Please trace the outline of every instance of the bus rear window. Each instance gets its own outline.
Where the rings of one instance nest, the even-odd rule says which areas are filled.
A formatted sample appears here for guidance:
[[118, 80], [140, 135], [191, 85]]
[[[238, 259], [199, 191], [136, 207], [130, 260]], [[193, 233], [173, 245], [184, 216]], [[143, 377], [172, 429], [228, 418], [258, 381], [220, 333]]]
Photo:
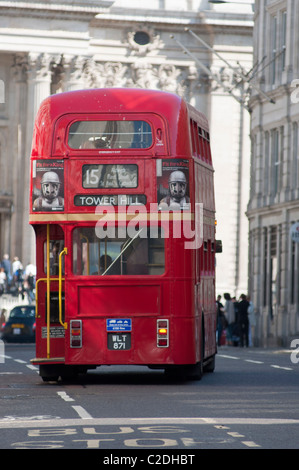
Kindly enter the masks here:
[[156, 237], [151, 237], [152, 233], [144, 227], [133, 237], [121, 238], [115, 237], [102, 239], [98, 238], [95, 229], [90, 227], [78, 227], [73, 232], [73, 273], [76, 275], [99, 275], [103, 276], [112, 275], [163, 275], [165, 268], [165, 257], [164, 236], [159, 227], [157, 230]]
[[70, 148], [75, 149], [126, 149], [133, 148], [140, 149], [149, 148], [153, 143], [151, 126], [146, 121], [129, 121], [125, 120], [119, 121], [75, 121], [70, 127], [68, 138], [68, 144]]

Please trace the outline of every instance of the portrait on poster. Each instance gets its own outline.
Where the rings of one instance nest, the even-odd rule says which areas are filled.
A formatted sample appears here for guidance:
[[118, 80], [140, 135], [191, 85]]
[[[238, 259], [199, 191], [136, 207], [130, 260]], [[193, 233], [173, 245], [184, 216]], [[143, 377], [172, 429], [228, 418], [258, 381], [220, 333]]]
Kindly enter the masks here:
[[64, 164], [63, 160], [33, 160], [32, 177], [32, 211], [64, 211]]
[[188, 160], [178, 159], [162, 159], [157, 164], [157, 190], [158, 210], [190, 210], [189, 180], [189, 164]]

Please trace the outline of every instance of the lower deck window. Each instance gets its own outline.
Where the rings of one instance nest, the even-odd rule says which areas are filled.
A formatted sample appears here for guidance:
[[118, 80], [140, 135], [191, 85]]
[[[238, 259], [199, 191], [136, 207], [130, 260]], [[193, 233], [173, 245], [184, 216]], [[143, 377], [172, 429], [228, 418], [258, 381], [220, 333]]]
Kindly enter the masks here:
[[149, 229], [144, 228], [133, 237], [123, 238], [107, 238], [101, 239], [97, 237], [94, 227], [78, 227], [73, 232], [73, 273], [77, 275], [99, 275], [103, 276], [110, 275], [160, 275], [164, 273], [165, 269], [165, 258], [164, 239], [160, 229], [156, 230], [154, 236]]

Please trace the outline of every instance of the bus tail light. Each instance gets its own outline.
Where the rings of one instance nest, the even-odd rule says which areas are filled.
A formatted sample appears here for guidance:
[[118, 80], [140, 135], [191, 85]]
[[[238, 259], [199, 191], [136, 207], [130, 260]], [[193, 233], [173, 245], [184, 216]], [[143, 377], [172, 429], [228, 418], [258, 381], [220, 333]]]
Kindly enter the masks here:
[[169, 327], [168, 320], [164, 319], [163, 320], [159, 319], [158, 321], [157, 319], [157, 346], [160, 347], [168, 347], [169, 345]]
[[82, 346], [82, 321], [80, 320], [71, 320], [70, 323], [70, 347], [73, 348], [81, 348]]

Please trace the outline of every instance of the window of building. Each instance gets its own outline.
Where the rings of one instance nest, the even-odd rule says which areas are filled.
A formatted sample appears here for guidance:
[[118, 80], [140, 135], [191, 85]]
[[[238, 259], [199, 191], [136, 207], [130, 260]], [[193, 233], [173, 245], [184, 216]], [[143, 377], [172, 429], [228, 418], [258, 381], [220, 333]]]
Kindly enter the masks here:
[[280, 301], [279, 282], [279, 262], [280, 246], [278, 245], [280, 238], [278, 235], [278, 227], [272, 226], [273, 227], [265, 228], [263, 236], [264, 240], [263, 265], [263, 305], [268, 306], [271, 317], [273, 316]]
[[272, 195], [274, 196], [277, 194], [279, 187], [280, 163], [279, 140], [279, 133], [278, 129], [274, 129], [271, 133], [271, 177], [271, 183]]
[[286, 66], [286, 57], [287, 37], [287, 13], [285, 10], [283, 13], [282, 11], [281, 22], [281, 49], [282, 53], [281, 60], [281, 66], [282, 70], [285, 70]]
[[149, 44], [150, 40], [150, 36], [147, 32], [143, 31], [136, 31], [134, 35], [134, 41], [138, 44], [143, 46]]
[[291, 284], [290, 301], [292, 305], [296, 302], [295, 298], [296, 286], [296, 242], [292, 241], [291, 244], [291, 263], [290, 269], [291, 267], [290, 278]]
[[292, 173], [292, 188], [297, 189], [299, 180], [298, 175], [298, 157], [299, 159], [298, 149], [299, 142], [298, 135], [298, 124], [299, 123], [295, 122], [292, 127], [292, 160], [293, 164]]
[[268, 196], [270, 192], [269, 185], [269, 178], [270, 158], [270, 138], [269, 131], [265, 131], [264, 142], [264, 167], [263, 169], [264, 175], [263, 179], [264, 183], [264, 196]]
[[263, 236], [263, 304], [264, 308], [267, 304], [268, 300], [268, 248], [268, 236], [267, 229], [264, 229]]
[[275, 84], [276, 79], [277, 55], [277, 17], [273, 17], [272, 19], [271, 32], [271, 56], [272, 61], [271, 74], [271, 81], [272, 85]]

